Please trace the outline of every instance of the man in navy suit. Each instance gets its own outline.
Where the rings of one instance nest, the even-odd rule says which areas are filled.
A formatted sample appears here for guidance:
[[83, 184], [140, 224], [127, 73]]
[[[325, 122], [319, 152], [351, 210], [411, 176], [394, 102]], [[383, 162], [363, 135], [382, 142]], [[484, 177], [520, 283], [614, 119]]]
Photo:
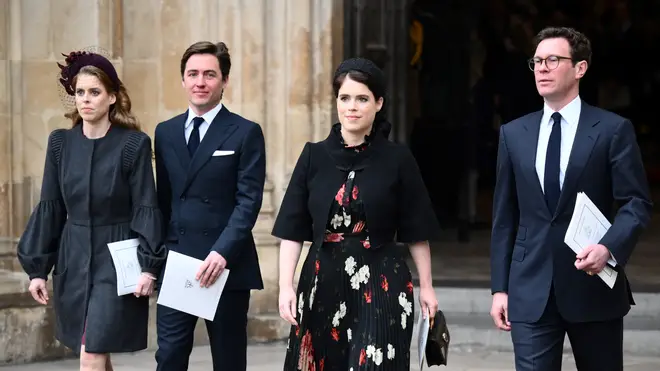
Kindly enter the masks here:
[[[537, 89], [545, 102], [543, 110], [524, 116], [501, 127], [497, 164], [497, 178], [494, 195], [491, 252], [491, 280], [493, 299], [491, 314], [498, 328], [511, 332], [515, 355], [516, 371], [560, 371], [564, 338], [568, 335], [578, 370], [613, 371], [623, 370], [623, 318], [634, 303], [625, 272], [625, 268], [640, 234], [649, 222], [652, 204], [634, 128], [630, 121], [613, 113], [588, 105], [579, 98], [579, 82], [587, 70], [591, 56], [590, 42], [584, 35], [570, 28], [547, 28], [538, 33], [536, 51], [529, 64], [534, 73]], [[587, 247], [577, 255], [563, 242], [574, 208], [578, 192], [584, 192], [611, 222], [612, 226], [599, 243]], [[611, 290], [596, 274], [602, 270], [610, 259], [619, 276]]]
[[[204, 261], [197, 277], [201, 286], [207, 287], [213, 284], [224, 269], [229, 269], [230, 273], [213, 321], [206, 321], [213, 361], [214, 370], [242, 371], [246, 369], [247, 335], [247, 317], [251, 289], [264, 289], [257, 254], [252, 234], [262, 203], [265, 178], [265, 140], [259, 125], [229, 111], [221, 102], [224, 89], [228, 81], [231, 64], [229, 52], [224, 43], [197, 42], [188, 48], [181, 59], [182, 84], [188, 96], [189, 108], [186, 112], [158, 125], [155, 134], [155, 156], [159, 205], [165, 217], [167, 234], [166, 241], [169, 249]], [[157, 309], [158, 349], [156, 353], [157, 370], [187, 371], [197, 317], [160, 305]]]

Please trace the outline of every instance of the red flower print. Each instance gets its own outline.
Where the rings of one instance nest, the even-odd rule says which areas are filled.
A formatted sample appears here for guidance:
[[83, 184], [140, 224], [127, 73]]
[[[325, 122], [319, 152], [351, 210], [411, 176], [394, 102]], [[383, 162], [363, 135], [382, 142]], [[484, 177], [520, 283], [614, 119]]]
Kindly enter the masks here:
[[372, 299], [371, 291], [370, 290], [366, 290], [368, 291], [365, 291], [363, 295], [364, 295], [365, 301], [367, 303], [371, 303]]
[[335, 198], [339, 205], [343, 205], [343, 199], [345, 191], [345, 183], [339, 190], [336, 195]]
[[354, 186], [352, 191], [351, 195], [354, 201], [355, 200], [356, 200], [358, 196], [358, 187], [356, 186]]
[[362, 241], [362, 244], [365, 249], [369, 249], [370, 247], [370, 242], [369, 240], [366, 240]]
[[388, 282], [386, 276], [381, 274], [381, 286], [384, 291], [387, 292], [389, 288]]
[[319, 371], [323, 371], [324, 369], [324, 364], [325, 358], [322, 358], [319, 363]]
[[363, 221], [358, 221], [360, 222], [356, 223], [353, 229], [353, 233], [357, 233], [361, 232], [364, 228], [365, 226], [365, 222]]
[[317, 260], [315, 262], [315, 274], [318, 275], [320, 267], [320, 262], [321, 261]]
[[343, 240], [343, 233], [326, 233], [324, 240], [326, 242], [339, 242]]
[[360, 366], [365, 364], [366, 362], [366, 351], [365, 349], [361, 349], [360, 354], [359, 360], [359, 364]]
[[337, 329], [336, 328], [332, 328], [331, 333], [331, 337], [332, 335], [333, 340], [338, 341], [339, 341], [339, 333]]
[[302, 370], [315, 371], [314, 354], [314, 350], [312, 346], [311, 332], [307, 330], [301, 341], [300, 351], [298, 363], [298, 369]]
[[300, 332], [300, 328], [299, 325], [295, 327], [295, 332], [296, 336], [299, 336]]
[[409, 293], [413, 293], [413, 284], [411, 281], [407, 283], [407, 288], [409, 292]]

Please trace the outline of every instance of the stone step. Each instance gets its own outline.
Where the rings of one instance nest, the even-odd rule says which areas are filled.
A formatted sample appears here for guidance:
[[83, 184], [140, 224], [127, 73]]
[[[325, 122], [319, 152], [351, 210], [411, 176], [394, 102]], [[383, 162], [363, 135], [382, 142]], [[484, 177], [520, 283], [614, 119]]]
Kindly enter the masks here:
[[[1, 326], [0, 333], [0, 365], [52, 359], [64, 357], [70, 354], [54, 337], [54, 320], [53, 311], [50, 305], [44, 306], [35, 302], [28, 291], [29, 284], [27, 278], [23, 273], [4, 270], [0, 269], [0, 322]], [[48, 291], [52, 292], [50, 286]]]
[[[512, 352], [513, 348], [510, 333], [496, 329], [490, 316], [486, 314], [470, 314], [445, 312], [450, 336], [450, 350], [464, 352], [480, 352], [484, 351], [495, 352]], [[656, 318], [624, 317], [624, 341], [623, 348], [625, 353], [630, 355], [650, 357], [660, 357], [660, 323]], [[566, 336], [564, 343], [564, 352], [571, 352], [570, 342]], [[417, 343], [418, 335], [416, 325], [413, 335], [413, 344]], [[417, 321], [417, 315], [414, 320]]]
[[[488, 288], [447, 287], [440, 287], [436, 286], [435, 289], [437, 299], [441, 310], [452, 313], [475, 314], [486, 314], [490, 313], [492, 301], [492, 296]], [[636, 303], [631, 309], [627, 317], [635, 317], [651, 319], [656, 319], [660, 324], [660, 293], [637, 293], [632, 293]], [[419, 292], [419, 288], [415, 287], [414, 294], [417, 299]]]
[[[440, 308], [446, 315], [451, 338], [451, 348], [464, 351], [498, 351], [509, 352], [513, 351], [510, 333], [496, 329], [489, 314], [492, 298], [489, 289], [478, 288], [434, 287]], [[624, 349], [627, 354], [655, 357], [660, 357], [660, 325], [660, 293], [638, 293], [633, 295], [637, 303], [624, 319]], [[415, 287], [414, 294], [416, 299], [415, 324], [418, 319], [418, 302], [419, 288]], [[564, 343], [564, 351], [571, 352], [570, 343], [567, 339]], [[417, 342], [417, 332], [416, 328], [413, 337], [413, 342]]]
[[0, 269], [9, 271], [22, 272], [22, 269], [20, 265], [16, 256], [16, 248], [17, 240], [12, 238], [0, 237]]

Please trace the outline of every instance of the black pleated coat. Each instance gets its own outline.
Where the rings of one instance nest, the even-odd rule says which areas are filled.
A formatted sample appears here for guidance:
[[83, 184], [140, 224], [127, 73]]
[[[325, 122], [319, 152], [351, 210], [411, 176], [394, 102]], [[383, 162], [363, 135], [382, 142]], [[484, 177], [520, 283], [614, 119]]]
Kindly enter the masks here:
[[30, 278], [47, 278], [52, 269], [53, 292], [50, 296], [56, 315], [56, 338], [78, 353], [84, 330], [86, 351], [97, 353], [131, 352], [146, 349], [149, 305], [148, 298], [129, 295], [117, 296], [116, 273], [107, 243], [139, 237], [138, 257], [143, 271], [159, 274], [167, 252], [162, 244], [162, 217], [157, 205], [154, 178], [152, 170], [151, 141], [146, 134], [113, 125], [102, 139], [89, 139], [85, 137], [80, 124], [69, 130], [57, 129], [49, 136], [40, 201], [33, 211], [18, 246], [18, 259]]

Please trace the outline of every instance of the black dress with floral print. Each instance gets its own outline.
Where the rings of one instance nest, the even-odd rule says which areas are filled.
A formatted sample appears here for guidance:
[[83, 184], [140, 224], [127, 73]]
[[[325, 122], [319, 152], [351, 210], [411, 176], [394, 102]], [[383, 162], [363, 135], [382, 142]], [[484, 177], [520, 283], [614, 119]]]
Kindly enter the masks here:
[[[410, 271], [401, 253], [395, 253], [390, 249], [372, 249], [370, 245], [368, 227], [360, 192], [360, 173], [351, 171], [337, 193], [331, 208], [323, 244], [311, 250], [302, 270], [297, 293], [297, 326], [292, 326], [284, 368], [285, 371], [302, 370], [307, 371], [410, 370], [410, 346], [413, 328], [413, 287]], [[369, 144], [365, 143], [355, 147], [344, 147], [348, 151], [361, 151]]]

